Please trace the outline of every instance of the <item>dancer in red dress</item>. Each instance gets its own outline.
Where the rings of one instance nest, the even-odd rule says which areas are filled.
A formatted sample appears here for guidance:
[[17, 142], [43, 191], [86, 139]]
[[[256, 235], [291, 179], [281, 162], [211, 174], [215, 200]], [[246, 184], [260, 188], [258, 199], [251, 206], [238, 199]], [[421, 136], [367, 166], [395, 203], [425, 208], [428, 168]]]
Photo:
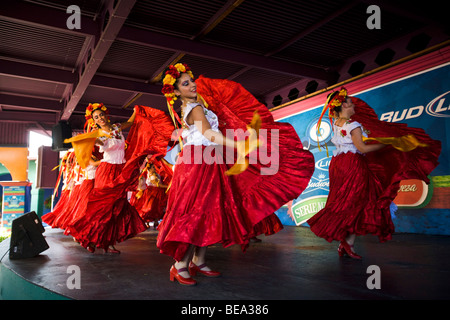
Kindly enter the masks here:
[[81, 183], [80, 188], [79, 195], [74, 204], [72, 212], [70, 218], [66, 223], [65, 230], [64, 234], [69, 235], [73, 224], [83, 216], [86, 212], [89, 195], [93, 188], [94, 188], [95, 174], [97, 167], [100, 163], [100, 160], [98, 160], [93, 156], [90, 162], [89, 166], [86, 167], [83, 172], [84, 177]]
[[428, 175], [437, 165], [441, 147], [440, 141], [433, 140], [420, 128], [409, 128], [404, 124], [380, 122], [374, 111], [361, 100], [347, 95], [347, 90], [343, 88], [328, 95], [322, 115], [329, 109], [329, 115], [336, 119], [332, 125], [334, 134], [332, 141], [336, 146], [329, 168], [330, 190], [326, 205], [323, 209], [307, 221], [314, 233], [330, 242], [334, 240], [340, 241], [338, 249], [339, 256], [346, 254], [355, 259], [361, 259], [360, 255], [356, 254], [353, 247], [356, 236], [371, 234], [378, 236], [381, 242], [390, 240], [395, 229], [391, 218], [390, 205], [396, 196], [400, 181], [404, 179], [420, 179], [429, 183]]
[[73, 150], [68, 150], [61, 161], [59, 172], [59, 176], [55, 188], [55, 195], [58, 189], [61, 176], [63, 180], [63, 184], [60, 198], [55, 206], [52, 211], [42, 216], [42, 221], [44, 222], [53, 228], [59, 228], [61, 227], [57, 222], [60, 217], [65, 215], [67, 207], [70, 201], [70, 197], [72, 189], [75, 183], [74, 179], [75, 177], [73, 168], [74, 168], [76, 162], [75, 157]]
[[[129, 203], [126, 196], [126, 190], [120, 190], [113, 194], [115, 187], [115, 179], [121, 175], [125, 162], [125, 139], [121, 131], [132, 125], [135, 117], [135, 111], [127, 122], [120, 124], [111, 124], [107, 116], [107, 108], [102, 104], [97, 103], [89, 105], [86, 111], [86, 120], [91, 121], [102, 130], [105, 135], [96, 140], [100, 146], [99, 151], [103, 153], [103, 158], [95, 173], [94, 188], [89, 196], [85, 214], [79, 214], [77, 220], [71, 223], [70, 234], [84, 247], [93, 253], [97, 247], [102, 248], [105, 252], [120, 253], [113, 245], [121, 242], [145, 230], [146, 226], [135, 209]], [[107, 188], [111, 188], [110, 193], [114, 198], [101, 197], [97, 192]]]
[[80, 166], [77, 162], [75, 157], [74, 164], [72, 170], [72, 185], [68, 200], [68, 202], [64, 204], [64, 209], [63, 213], [58, 216], [54, 221], [54, 225], [58, 228], [65, 230], [70, 220], [72, 220], [74, 210], [76, 209], [76, 204], [78, 200], [81, 195], [81, 185], [84, 180], [84, 176], [83, 171]]
[[[251, 238], [261, 233], [274, 234], [283, 228], [274, 211], [290, 200], [297, 197], [305, 189], [314, 169], [314, 162], [312, 154], [304, 150], [298, 136], [289, 124], [276, 124], [267, 109], [237, 83], [225, 80], [198, 79], [198, 83], [194, 82], [192, 73], [186, 65], [180, 63], [170, 67], [165, 73], [163, 91], [168, 101], [168, 105], [175, 124], [182, 126], [183, 148], [176, 163], [173, 177], [169, 192], [167, 211], [159, 227], [157, 245], [162, 253], [172, 256], [176, 261], [170, 270], [170, 279], [185, 285], [195, 285], [196, 281], [190, 276], [199, 273], [211, 277], [219, 276], [220, 272], [211, 270], [206, 263], [206, 250], [209, 245], [220, 243], [225, 247], [237, 244], [245, 250]], [[267, 128], [275, 129], [280, 141], [277, 141], [270, 130], [264, 141], [265, 147], [276, 153], [274, 145], [280, 149], [272, 164], [278, 167], [269, 174], [262, 169], [271, 170], [271, 165], [254, 162], [245, 157], [257, 151], [257, 132]], [[235, 141], [233, 137], [224, 135], [226, 129], [240, 129], [241, 133], [248, 129], [249, 133], [248, 140]], [[237, 164], [229, 164], [225, 162], [230, 150], [237, 151]], [[181, 118], [174, 112], [173, 102], [178, 96], [181, 101]], [[249, 128], [255, 110], [259, 111], [261, 122], [255, 121]], [[287, 157], [284, 152], [288, 150], [293, 152]], [[224, 158], [224, 148], [228, 148], [227, 156]]]
[[133, 192], [130, 199], [130, 203], [137, 209], [142, 219], [148, 224], [152, 222], [155, 229], [158, 225], [160, 219], [162, 219], [166, 209], [167, 203], [167, 189], [170, 184], [173, 175], [172, 166], [168, 162], [163, 159], [149, 159], [143, 165], [144, 167], [140, 176], [139, 183], [137, 191]]
[[[173, 130], [170, 119], [164, 112], [144, 106], [135, 106], [133, 114], [126, 123], [110, 125], [107, 115], [107, 108], [102, 104], [90, 104], [86, 111], [86, 117], [92, 127], [97, 126], [101, 128], [64, 141], [75, 143], [74, 148], [81, 163], [88, 163], [87, 159], [92, 153], [92, 144], [96, 137], [103, 157], [96, 171], [94, 187], [90, 193], [84, 214], [78, 214], [76, 221], [71, 221], [69, 233], [83, 246], [93, 253], [97, 247], [102, 248], [105, 252], [120, 253], [113, 245], [130, 238], [143, 231], [147, 228], [137, 211], [128, 201], [127, 192], [136, 189], [139, 173], [139, 168], [145, 157], [150, 156], [164, 156]], [[131, 126], [126, 143], [122, 133], [123, 129]]]

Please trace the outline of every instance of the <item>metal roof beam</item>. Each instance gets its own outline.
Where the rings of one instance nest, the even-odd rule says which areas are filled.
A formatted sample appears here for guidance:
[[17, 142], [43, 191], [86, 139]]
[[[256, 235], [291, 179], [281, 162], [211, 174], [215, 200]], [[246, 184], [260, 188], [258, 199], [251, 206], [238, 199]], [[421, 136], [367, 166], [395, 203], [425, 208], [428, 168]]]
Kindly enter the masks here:
[[432, 7], [434, 12], [438, 12], [442, 11], [445, 12], [446, 8], [446, 2], [442, 1], [438, 3], [442, 6], [440, 8], [435, 6], [437, 5], [431, 1], [431, 3], [423, 2], [421, 5], [421, 2], [417, 2], [414, 6], [410, 6], [407, 2], [398, 4], [396, 2], [384, 0], [360, 0], [368, 5], [378, 5], [383, 14], [383, 11], [387, 11], [393, 14], [422, 23], [426, 25], [434, 25], [444, 29], [448, 27], [448, 20], [435, 19], [429, 16], [423, 12], [419, 11], [421, 6], [426, 7]]
[[[327, 16], [323, 19], [317, 22], [305, 29], [300, 32], [296, 35], [279, 46], [268, 52], [264, 54], [265, 58], [271, 56], [283, 50], [313, 32], [327, 23], [338, 17], [349, 10], [356, 6], [359, 2], [358, 0], [354, 0], [338, 10]], [[239, 76], [252, 68], [248, 67], [244, 67], [229, 77], [229, 79], [233, 79]]]
[[64, 84], [73, 84], [76, 80], [76, 75], [71, 71], [53, 68], [40, 66], [24, 63], [4, 60], [0, 60], [0, 74], [10, 75], [18, 77], [37, 79], [41, 81], [45, 81]]
[[1, 103], [4, 107], [6, 105], [20, 107], [31, 108], [42, 111], [47, 112], [60, 112], [63, 106], [63, 103], [56, 100], [51, 100], [43, 98], [31, 97], [24, 96], [18, 95], [1, 93], [0, 98]]
[[152, 84], [141, 82], [126, 80], [104, 76], [98, 75], [93, 77], [93, 78], [89, 85], [93, 86], [109, 88], [116, 90], [126, 91], [131, 92], [138, 92], [151, 95], [161, 96], [162, 85]]
[[20, 1], [1, 1], [0, 6], [0, 18], [11, 21], [20, 21], [21, 23], [25, 23], [29, 25], [37, 25], [44, 26], [48, 28], [52, 28], [56, 31], [70, 33], [80, 35], [85, 35], [97, 37], [100, 33], [98, 23], [85, 16], [81, 15], [81, 29], [77, 29], [69, 30], [67, 27], [66, 22], [69, 17], [65, 12], [60, 10], [24, 2]]
[[361, 2], [358, 0], [354, 0], [327, 16], [323, 19], [313, 24], [304, 30], [303, 30], [293, 37], [278, 47], [271, 51], [266, 53], [264, 56], [270, 56], [279, 52], [295, 43], [309, 34], [313, 32], [327, 23], [333, 20], [351, 9]]
[[28, 122], [37, 123], [35, 122], [44, 123], [49, 123], [54, 124], [58, 121], [57, 118], [58, 118], [56, 113], [31, 112], [29, 111], [4, 111], [4, 110], [0, 112], [0, 121], [5, 122]]
[[[2, 60], [0, 58], [0, 74], [33, 79], [40, 81], [45, 81], [70, 85], [76, 82], [77, 77], [76, 74], [70, 71], [24, 63], [12, 61]], [[91, 79], [90, 86], [109, 88], [115, 90], [134, 92], [138, 92], [151, 95], [161, 96], [161, 85], [150, 84], [141, 82], [126, 80], [99, 75], [97, 74]]]
[[136, 1], [134, 0], [119, 0], [111, 13], [103, 32], [102, 32], [91, 57], [87, 63], [77, 84], [66, 104], [61, 115], [61, 119], [65, 120], [69, 119], [90, 83], [112, 44], [115, 40], [118, 33], [122, 27]]
[[[122, 27], [124, 20], [116, 24], [121, 27], [117, 38], [126, 41], [134, 42], [152, 47], [156, 47], [208, 58], [212, 58], [233, 63], [297, 76], [308, 77], [324, 80], [328, 78], [327, 72], [321, 68], [265, 57], [259, 55], [199, 42], [195, 40], [182, 38], [127, 26]], [[98, 39], [95, 53], [101, 48], [105, 49], [107, 44], [100, 37], [104, 39], [106, 30], [99, 36], [99, 27], [98, 23], [89, 18], [82, 15], [81, 20], [82, 29], [78, 30], [68, 30], [66, 26], [67, 14], [62, 14], [61, 10], [15, 1], [5, 1], [0, 5], [1, 11], [0, 18], [25, 21], [30, 24], [36, 24], [66, 32], [94, 36]], [[219, 20], [242, 1], [229, 0], [209, 23], [205, 25], [203, 33], [209, 31], [208, 28], [214, 27]], [[93, 62], [101, 62], [102, 59], [90, 59], [90, 68], [86, 67], [85, 72], [92, 72]], [[109, 23], [110, 27], [115, 27], [113, 21], [118, 21], [118, 14], [113, 14]], [[135, 1], [126, 1], [122, 0], [115, 6], [118, 8], [127, 2], [133, 6]], [[63, 117], [70, 116], [69, 107]], [[125, 20], [130, 10], [123, 16]]]
[[327, 80], [329, 76], [324, 69], [312, 66], [289, 62], [283, 60], [266, 57], [259, 55], [236, 50], [200, 42], [184, 38], [157, 33], [152, 31], [133, 28], [124, 26], [119, 33], [117, 39], [151, 47], [155, 47], [163, 49], [177, 51], [192, 55], [215, 59], [228, 62], [286, 74], [304, 77], [310, 77], [322, 80]]
[[[190, 40], [198, 40], [202, 38], [211, 31], [236, 8], [246, 0], [228, 0], [210, 19], [196, 34], [190, 37]], [[150, 82], [154, 83], [160, 80], [162, 76], [163, 72], [168, 65], [177, 63], [184, 56], [184, 52], [175, 52], [166, 62], [166, 63], [156, 70], [152, 76]]]
[[202, 28], [197, 34], [191, 37], [191, 40], [197, 39], [197, 40], [203, 37], [211, 31], [223, 20], [234, 10], [244, 2], [246, 0], [228, 0], [222, 7], [221, 9], [216, 12], [216, 14], [211, 17], [211, 18]]

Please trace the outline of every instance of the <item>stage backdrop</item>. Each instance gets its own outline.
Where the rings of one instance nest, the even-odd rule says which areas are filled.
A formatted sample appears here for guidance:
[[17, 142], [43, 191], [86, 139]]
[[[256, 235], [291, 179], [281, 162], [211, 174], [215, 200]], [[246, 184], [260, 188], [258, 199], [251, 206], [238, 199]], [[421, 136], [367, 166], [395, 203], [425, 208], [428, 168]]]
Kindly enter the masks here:
[[[403, 232], [450, 235], [450, 152], [448, 143], [450, 136], [450, 63], [445, 63], [434, 67], [401, 77], [393, 81], [386, 82], [358, 92], [351, 91], [358, 85], [348, 84], [349, 93], [367, 102], [375, 111], [381, 120], [392, 122], [402, 122], [411, 127], [422, 127], [432, 138], [442, 141], [442, 152], [439, 159], [440, 164], [431, 174], [431, 184], [427, 185], [421, 181], [415, 180], [402, 181], [398, 196], [393, 202], [399, 207], [393, 218], [397, 232]], [[308, 110], [277, 120], [283, 122], [287, 122], [293, 125], [306, 148], [314, 154], [316, 163], [314, 174], [308, 186], [301, 196], [276, 212], [285, 225], [306, 225], [305, 221], [320, 210], [325, 204], [329, 188], [328, 166], [331, 158], [327, 158], [325, 150], [318, 148], [315, 127], [324, 104], [314, 106], [310, 106]], [[321, 145], [327, 144], [331, 156], [334, 147], [330, 140], [331, 136], [330, 122], [326, 121], [322, 127], [320, 141]], [[326, 92], [322, 97], [321, 103], [325, 103]], [[357, 81], [364, 82], [365, 78]], [[400, 70], [401, 66], [395, 69]]]

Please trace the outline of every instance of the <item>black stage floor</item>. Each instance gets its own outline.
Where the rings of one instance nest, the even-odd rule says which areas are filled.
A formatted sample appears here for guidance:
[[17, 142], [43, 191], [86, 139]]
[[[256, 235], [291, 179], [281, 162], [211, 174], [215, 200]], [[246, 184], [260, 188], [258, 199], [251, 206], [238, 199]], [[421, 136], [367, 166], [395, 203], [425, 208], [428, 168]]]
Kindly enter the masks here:
[[[377, 238], [372, 236], [358, 237], [355, 250], [364, 257], [361, 261], [338, 257], [336, 242], [330, 244], [312, 234], [308, 227], [287, 227], [277, 234], [269, 237], [261, 236], [262, 242], [251, 244], [247, 252], [243, 254], [239, 246], [223, 248], [219, 245], [210, 247], [207, 254], [209, 265], [223, 273], [221, 278], [196, 277], [198, 284], [194, 287], [185, 287], [169, 280], [169, 269], [173, 261], [171, 257], [160, 254], [155, 244], [157, 231], [150, 229], [131, 239], [116, 246], [122, 253], [118, 255], [104, 255], [102, 249], [92, 255], [59, 230], [46, 229], [45, 235], [50, 248], [32, 259], [10, 260], [7, 253], [3, 258], [2, 265], [30, 283], [70, 299], [89, 300], [248, 300], [303, 300], [307, 299], [330, 300], [353, 299], [365, 300], [382, 299], [450, 299], [450, 237], [412, 234], [397, 234], [388, 243], [379, 243]], [[379, 267], [381, 289], [368, 289], [367, 281], [373, 274], [367, 270], [372, 264]], [[69, 289], [67, 284], [70, 277], [76, 274], [68, 266], [79, 266], [79, 288]], [[0, 255], [4, 255], [8, 247], [7, 240], [0, 245]], [[21, 288], [1, 288], [5, 292]]]

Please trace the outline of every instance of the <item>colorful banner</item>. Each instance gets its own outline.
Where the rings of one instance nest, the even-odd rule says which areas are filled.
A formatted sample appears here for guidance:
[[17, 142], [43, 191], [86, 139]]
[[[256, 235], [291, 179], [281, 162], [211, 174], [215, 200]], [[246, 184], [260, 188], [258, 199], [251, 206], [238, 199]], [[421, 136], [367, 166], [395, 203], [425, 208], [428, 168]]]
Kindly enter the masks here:
[[24, 214], [25, 212], [25, 186], [3, 186], [2, 214], [2, 227], [8, 231], [11, 227], [12, 220]]

